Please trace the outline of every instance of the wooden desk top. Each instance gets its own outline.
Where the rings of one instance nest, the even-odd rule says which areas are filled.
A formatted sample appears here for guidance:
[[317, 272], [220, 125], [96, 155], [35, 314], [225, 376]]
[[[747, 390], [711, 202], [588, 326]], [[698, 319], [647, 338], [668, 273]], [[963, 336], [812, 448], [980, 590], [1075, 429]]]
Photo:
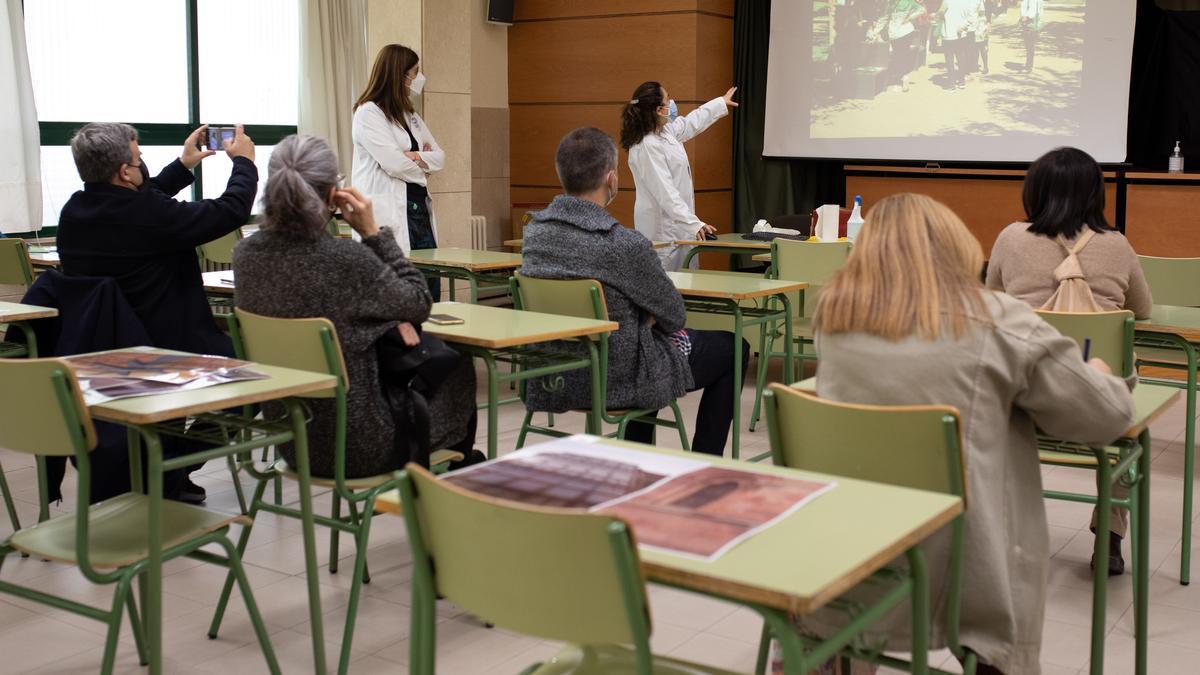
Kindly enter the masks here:
[[[1180, 389], [1173, 387], [1143, 383], [1139, 383], [1132, 392], [1135, 406], [1135, 417], [1132, 426], [1122, 435], [1126, 438], [1134, 438], [1170, 407], [1180, 395]], [[817, 380], [815, 376], [789, 385], [792, 387], [815, 393]]]
[[31, 252], [28, 254], [32, 265], [36, 267], [53, 268], [57, 267], [61, 264], [61, 260], [56, 249], [39, 252]]
[[1140, 320], [1135, 325], [1135, 330], [1143, 332], [1175, 334], [1190, 342], [1200, 342], [1200, 308], [1165, 305], [1153, 305], [1150, 319]]
[[[688, 453], [687, 458], [754, 472], [782, 474], [798, 478], [838, 481], [836, 487], [711, 562], [662, 551], [640, 549], [641, 567], [648, 578], [742, 602], [754, 603], [799, 613], [810, 613], [843, 593], [953, 519], [963, 509], [959, 497], [773, 466]], [[382, 494], [375, 504], [379, 511], [398, 513], [400, 509], [398, 493]], [[670, 453], [675, 451], [601, 438], [600, 443], [630, 447], [648, 452]]]
[[700, 272], [679, 272], [666, 272], [684, 298], [714, 298], [736, 300], [750, 299], [801, 290], [809, 287], [806, 282], [765, 279], [761, 275], [748, 273], [704, 271]]
[[204, 292], [212, 294], [229, 295], [233, 295], [235, 289], [234, 280], [234, 272], [231, 270], [222, 270], [202, 273]]
[[[511, 239], [503, 241], [503, 245], [513, 248], [517, 248], [518, 249], [523, 248], [523, 238], [519, 239]], [[672, 245], [672, 242], [662, 241], [652, 241], [651, 244], [654, 249], [666, 248]]]
[[769, 251], [771, 247], [771, 242], [767, 241], [744, 239], [742, 233], [724, 233], [718, 235], [716, 240], [675, 240], [674, 244], [682, 246], [692, 246], [726, 248], [741, 248], [752, 250]]
[[55, 317], [58, 316], [58, 310], [54, 308], [0, 301], [0, 323], [21, 321]]
[[[229, 383], [203, 388], [163, 394], [119, 399], [89, 406], [90, 413], [95, 419], [126, 424], [148, 424], [177, 419], [196, 414], [257, 403], [329, 389], [336, 385], [336, 378], [330, 375], [254, 363], [254, 369], [268, 376], [264, 379]], [[153, 350], [169, 354], [169, 350]]]
[[429, 322], [422, 324], [422, 330], [451, 343], [465, 344], [490, 349], [497, 349], [613, 332], [619, 328], [619, 324], [611, 321], [601, 321], [473, 304], [450, 302], [438, 302], [433, 305], [430, 313], [451, 315], [464, 319], [464, 323], [455, 325], [439, 325]]
[[460, 248], [437, 248], [433, 249], [415, 249], [408, 252], [408, 257], [415, 266], [455, 267], [474, 272], [515, 269], [521, 266], [522, 261], [521, 254]]
[[771, 262], [772, 258], [771, 253], [766, 253], [762, 254], [757, 254], [752, 256], [752, 261], [761, 262]]

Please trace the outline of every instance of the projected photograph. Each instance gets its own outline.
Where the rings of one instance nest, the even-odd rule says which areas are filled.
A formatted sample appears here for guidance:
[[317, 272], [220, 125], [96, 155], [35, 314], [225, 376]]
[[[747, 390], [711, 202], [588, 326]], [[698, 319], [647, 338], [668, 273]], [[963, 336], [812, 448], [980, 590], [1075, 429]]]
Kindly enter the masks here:
[[1078, 132], [1079, 116], [1071, 104], [1079, 98], [1083, 60], [1085, 0], [814, 0], [812, 58], [816, 79], [812, 82], [811, 139], [893, 138], [963, 134], [994, 136], [1016, 132], [1070, 137]]

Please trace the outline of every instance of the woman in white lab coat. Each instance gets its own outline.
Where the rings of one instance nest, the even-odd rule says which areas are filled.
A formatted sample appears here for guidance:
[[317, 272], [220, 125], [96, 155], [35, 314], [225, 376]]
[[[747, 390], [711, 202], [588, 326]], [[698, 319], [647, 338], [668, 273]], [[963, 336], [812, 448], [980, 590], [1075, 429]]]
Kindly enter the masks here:
[[[621, 144], [628, 152], [628, 163], [632, 173], [636, 190], [634, 220], [636, 229], [652, 241], [672, 241], [684, 239], [696, 239], [706, 233], [713, 233], [716, 229], [701, 221], [695, 214], [695, 201], [690, 166], [683, 144], [703, 131], [739, 104], [731, 100], [737, 87], [729, 89], [724, 96], [712, 99], [686, 116], [678, 117], [675, 103], [658, 82], [645, 82], [636, 89], [630, 101], [625, 104], [622, 116]], [[670, 246], [656, 250], [666, 271], [680, 270], [688, 247]]]
[[[411, 96], [420, 94], [426, 79], [419, 66], [419, 56], [410, 48], [397, 44], [390, 44], [381, 49], [374, 64], [366, 89], [356, 102], [352, 122], [353, 153], [352, 184], [373, 201], [376, 220], [380, 226], [390, 226], [403, 251], [437, 248], [437, 231], [427, 187], [427, 174], [442, 170], [446, 156], [413, 106]], [[440, 297], [440, 280], [434, 277], [429, 280], [430, 291], [436, 302]]]

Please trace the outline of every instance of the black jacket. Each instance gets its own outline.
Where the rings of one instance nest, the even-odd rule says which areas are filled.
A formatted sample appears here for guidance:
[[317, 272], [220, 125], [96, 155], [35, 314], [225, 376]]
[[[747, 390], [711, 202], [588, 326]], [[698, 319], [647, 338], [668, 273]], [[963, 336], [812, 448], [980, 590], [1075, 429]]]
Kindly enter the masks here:
[[231, 341], [216, 325], [204, 293], [195, 247], [221, 237], [247, 222], [257, 188], [258, 172], [252, 161], [236, 157], [226, 190], [220, 198], [189, 202], [175, 200], [172, 196], [195, 181], [193, 174], [176, 159], [139, 191], [103, 183], [88, 183], [68, 200], [60, 215], [57, 242], [64, 272], [70, 276], [113, 277], [141, 320], [154, 346], [191, 352], [234, 356]]

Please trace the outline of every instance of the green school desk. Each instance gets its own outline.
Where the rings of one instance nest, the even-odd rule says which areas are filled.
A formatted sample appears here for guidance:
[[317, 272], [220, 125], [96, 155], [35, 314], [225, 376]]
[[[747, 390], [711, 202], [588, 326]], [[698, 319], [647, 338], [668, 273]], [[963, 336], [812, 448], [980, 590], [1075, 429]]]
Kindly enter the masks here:
[[512, 271], [522, 266], [521, 254], [459, 248], [436, 248], [432, 249], [415, 249], [408, 252], [408, 257], [414, 266], [420, 269], [428, 276], [436, 276], [451, 280], [449, 295], [451, 301], [455, 300], [456, 293], [453, 281], [459, 279], [467, 281], [469, 286], [469, 302], [477, 302], [479, 290], [507, 290]]

